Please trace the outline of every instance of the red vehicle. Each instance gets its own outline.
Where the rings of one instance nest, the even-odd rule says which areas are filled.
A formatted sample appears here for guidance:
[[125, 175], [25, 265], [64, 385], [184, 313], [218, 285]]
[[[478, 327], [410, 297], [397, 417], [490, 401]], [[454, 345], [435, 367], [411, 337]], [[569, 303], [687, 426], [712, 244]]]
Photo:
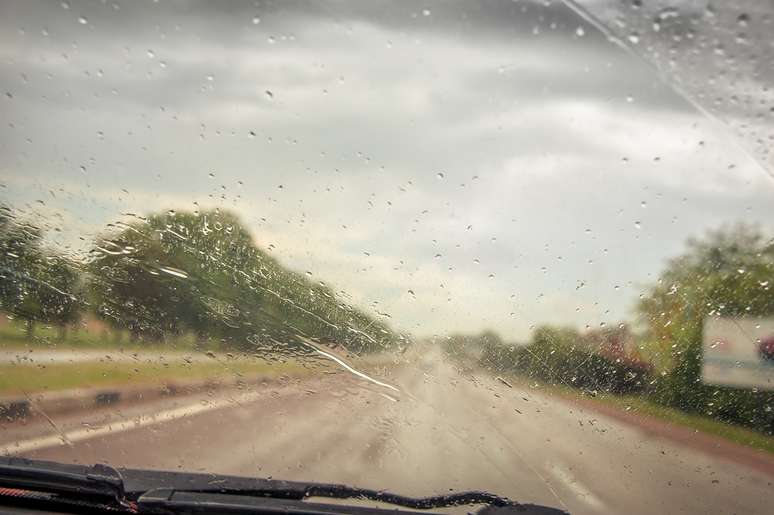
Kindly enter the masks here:
[[763, 338], [760, 342], [758, 346], [758, 351], [762, 359], [765, 361], [774, 363], [774, 335], [770, 335], [770, 336]]

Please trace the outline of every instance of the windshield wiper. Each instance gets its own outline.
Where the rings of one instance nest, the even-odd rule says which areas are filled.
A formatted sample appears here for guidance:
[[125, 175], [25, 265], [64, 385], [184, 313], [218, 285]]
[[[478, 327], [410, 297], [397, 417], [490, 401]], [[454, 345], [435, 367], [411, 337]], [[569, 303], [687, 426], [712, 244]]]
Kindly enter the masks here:
[[[403, 511], [392, 508], [378, 508], [307, 501], [300, 499], [285, 497], [283, 491], [274, 491], [272, 496], [250, 495], [244, 492], [231, 492], [227, 493], [209, 492], [181, 491], [169, 489], [156, 489], [142, 495], [136, 503], [140, 513], [188, 513], [193, 511], [212, 514], [255, 513], [321, 515], [335, 514], [384, 515], [407, 514], [416, 512]], [[413, 498], [387, 493], [372, 495], [374, 491], [348, 487], [343, 488], [349, 493], [337, 492], [332, 497], [327, 490], [317, 490], [309, 498], [324, 497], [343, 499], [370, 500], [407, 508], [423, 510], [482, 504], [483, 508], [476, 512], [478, 515], [501, 514], [542, 515], [563, 515], [564, 511], [539, 505], [515, 503], [485, 492], [466, 492], [445, 496]]]
[[120, 473], [112, 467], [102, 464], [98, 464], [83, 470], [67, 470], [57, 467], [52, 467], [44, 462], [37, 464], [25, 460], [24, 464], [0, 463], [0, 486], [6, 489], [5, 494], [21, 499], [31, 499], [53, 503], [75, 504], [84, 505], [81, 501], [86, 500], [89, 506], [121, 511], [132, 511], [132, 506], [126, 498], [123, 480]]
[[48, 468], [22, 465], [0, 464], [0, 486], [22, 490], [29, 490], [64, 495], [78, 495], [95, 496], [112, 500], [119, 502], [125, 499], [123, 480], [119, 472], [110, 466], [100, 464], [90, 467], [90, 471], [86, 473], [76, 473]]
[[[565, 513], [556, 509], [530, 504], [521, 504], [487, 492], [461, 492], [429, 497], [413, 498], [392, 493], [337, 484], [306, 483], [268, 479], [128, 469], [117, 470], [107, 465], [81, 466], [12, 458], [0, 459], [0, 486], [14, 490], [16, 499], [43, 500], [48, 503], [88, 503], [92, 508], [129, 513], [185, 513], [204, 510], [208, 513], [276, 513], [317, 514], [340, 513], [368, 514], [401, 513], [394, 510], [324, 503], [324, 499], [346, 499], [371, 501], [417, 510], [479, 505], [484, 507], [477, 513], [514, 513], [552, 515]], [[6, 497], [0, 487], [0, 506]], [[320, 502], [309, 502], [316, 498], [322, 498]], [[36, 494], [50, 494], [44, 498]]]

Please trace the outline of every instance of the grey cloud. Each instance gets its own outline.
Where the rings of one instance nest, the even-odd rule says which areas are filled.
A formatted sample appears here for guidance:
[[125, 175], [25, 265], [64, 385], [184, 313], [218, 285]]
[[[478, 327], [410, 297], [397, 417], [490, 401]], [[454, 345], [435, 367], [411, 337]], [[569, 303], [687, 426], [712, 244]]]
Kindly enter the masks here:
[[238, 211], [260, 242], [291, 266], [348, 291], [359, 302], [392, 313], [394, 325], [424, 333], [496, 327], [515, 337], [525, 337], [530, 324], [552, 319], [580, 325], [625, 317], [642, 283], [654, 278], [666, 258], [680, 251], [683, 240], [712, 226], [735, 220], [766, 221], [774, 187], [734, 144], [659, 79], [650, 67], [609, 42], [562, 4], [511, 2], [399, 4], [352, 1], [317, 4], [279, 2], [256, 7], [231, 3], [123, 3], [116, 13], [109, 5], [73, 3], [66, 12], [57, 4], [7, 3], [0, 19], [0, 87], [13, 95], [1, 99], [7, 123], [0, 127], [0, 199], [34, 209], [45, 199], [45, 214], [62, 227], [55, 237], [77, 250], [124, 212], [216, 206]]

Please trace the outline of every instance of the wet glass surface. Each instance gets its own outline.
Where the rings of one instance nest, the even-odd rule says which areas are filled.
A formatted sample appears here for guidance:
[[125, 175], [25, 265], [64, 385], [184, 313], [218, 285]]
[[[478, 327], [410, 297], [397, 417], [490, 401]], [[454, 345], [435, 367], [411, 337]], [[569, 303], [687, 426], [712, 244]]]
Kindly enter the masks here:
[[772, 131], [771, 12], [757, 6], [713, 9], [697, 1], [648, 6], [602, 2], [328, 2], [232, 3], [112, 2], [5, 2], [0, 7], [0, 281], [0, 453], [75, 462], [341, 482], [417, 495], [479, 489], [581, 513], [708, 511], [764, 513], [771, 500], [774, 357], [774, 179], [769, 151]]

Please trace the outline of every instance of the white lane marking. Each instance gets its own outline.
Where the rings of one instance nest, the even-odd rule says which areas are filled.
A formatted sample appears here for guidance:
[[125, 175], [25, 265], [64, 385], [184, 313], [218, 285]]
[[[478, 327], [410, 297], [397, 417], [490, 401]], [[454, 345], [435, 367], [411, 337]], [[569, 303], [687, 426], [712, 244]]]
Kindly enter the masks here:
[[133, 419], [112, 423], [96, 428], [86, 428], [35, 438], [13, 442], [0, 448], [0, 456], [19, 454], [51, 447], [60, 446], [107, 435], [115, 434], [152, 425], [159, 424], [234, 405], [235, 403], [250, 402], [258, 398], [261, 394], [257, 391], [234, 399], [220, 399], [208, 402], [204, 404], [200, 402], [151, 414], [141, 415]]
[[602, 512], [606, 511], [604, 502], [594, 494], [572, 475], [569, 471], [555, 464], [547, 468], [549, 472], [557, 479], [563, 483], [574, 494], [586, 502], [594, 510]]

